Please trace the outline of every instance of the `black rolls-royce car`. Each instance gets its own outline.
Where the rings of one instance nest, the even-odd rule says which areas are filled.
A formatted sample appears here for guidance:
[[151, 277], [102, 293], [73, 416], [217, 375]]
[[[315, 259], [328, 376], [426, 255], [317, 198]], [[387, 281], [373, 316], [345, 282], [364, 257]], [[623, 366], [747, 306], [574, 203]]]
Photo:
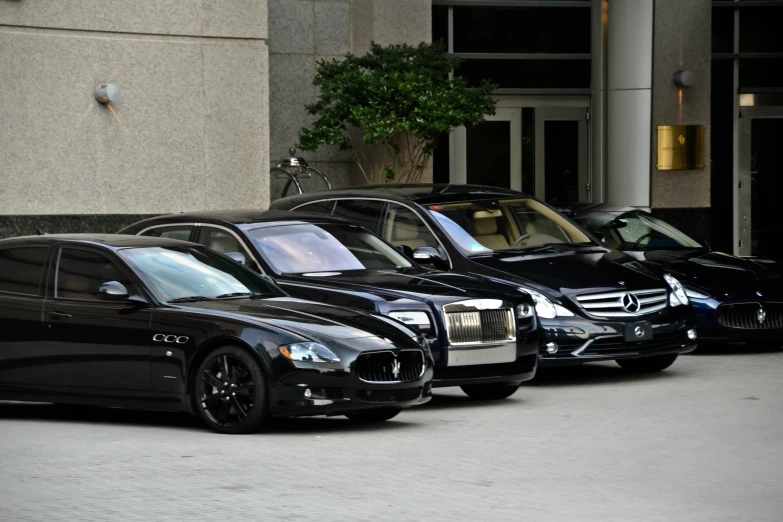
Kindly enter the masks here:
[[657, 266], [680, 279], [695, 310], [700, 342], [727, 341], [739, 341], [758, 346], [780, 347], [783, 343], [783, 281], [780, 264], [773, 260], [753, 257], [740, 257], [711, 250], [706, 242], [693, 239], [670, 224], [640, 209], [601, 204], [597, 205], [572, 205], [566, 210], [574, 219], [606, 244], [650, 265]]
[[110, 235], [48, 235], [0, 240], [0, 399], [83, 404], [194, 412], [213, 430], [224, 433], [249, 433], [278, 416], [345, 415], [355, 420], [380, 421], [391, 418], [403, 408], [427, 402], [431, 395], [432, 357], [421, 334], [383, 316], [290, 298], [274, 284], [236, 262], [199, 245], [163, 238]]
[[421, 332], [428, 339], [435, 363], [433, 387], [460, 386], [467, 395], [479, 399], [503, 399], [514, 393], [521, 382], [534, 378], [541, 333], [537, 327], [532, 297], [516, 291], [516, 285], [499, 284], [484, 278], [425, 269], [414, 263], [370, 231], [341, 219], [311, 213], [271, 212], [245, 210], [195, 212], [156, 217], [131, 225], [121, 233], [190, 239], [238, 259], [254, 270], [271, 277], [290, 295], [319, 302], [355, 308], [387, 315]]
[[546, 204], [524, 193], [491, 187], [420, 184], [367, 186], [300, 195], [275, 201], [270, 208], [280, 210], [312, 211], [347, 218], [370, 229], [420, 262], [459, 272], [514, 282], [520, 292], [530, 295], [535, 301], [538, 318], [545, 331], [546, 343], [541, 349], [541, 365], [564, 365], [603, 360], [616, 360], [621, 367], [634, 371], [659, 371], [671, 365], [679, 355], [696, 349], [694, 314], [680, 282], [670, 274], [657, 275], [636, 260], [597, 241], [575, 223]]

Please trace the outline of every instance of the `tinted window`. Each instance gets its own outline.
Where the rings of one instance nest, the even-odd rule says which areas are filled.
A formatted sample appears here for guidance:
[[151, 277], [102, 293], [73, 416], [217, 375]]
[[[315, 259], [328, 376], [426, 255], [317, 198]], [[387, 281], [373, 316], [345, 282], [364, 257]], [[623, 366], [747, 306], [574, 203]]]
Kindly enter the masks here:
[[117, 281], [125, 286], [131, 296], [137, 293], [135, 286], [124, 272], [109, 258], [99, 253], [67, 248], [63, 248], [60, 255], [57, 274], [57, 287], [56, 297], [89, 300], [98, 300], [98, 290], [103, 283], [111, 281]]
[[259, 268], [252, 259], [251, 255], [235, 236], [228, 232], [218, 228], [202, 225], [201, 236], [200, 243], [222, 254], [233, 252], [242, 253], [245, 257], [245, 265], [257, 272], [260, 272]]
[[296, 209], [298, 211], [310, 212], [328, 215], [331, 215], [335, 205], [335, 201], [323, 201], [311, 203], [301, 206]]
[[160, 237], [186, 241], [190, 239], [191, 232], [193, 227], [191, 226], [166, 226], [152, 229], [145, 232], [141, 235], [147, 236]]
[[379, 220], [385, 203], [381, 201], [373, 200], [338, 200], [332, 215], [341, 217], [377, 233]]
[[384, 238], [395, 246], [406, 246], [412, 249], [425, 246], [438, 248], [439, 244], [420, 217], [408, 208], [398, 204], [390, 203], [386, 213], [384, 227]]
[[49, 256], [50, 247], [25, 247], [0, 250], [0, 291], [20, 294], [35, 295], [40, 295], [40, 285], [44, 268]]
[[308, 223], [259, 228], [248, 232], [270, 265], [280, 273], [318, 273], [355, 270], [407, 268], [413, 266], [405, 258], [375, 235], [354, 225], [336, 224], [312, 224]]

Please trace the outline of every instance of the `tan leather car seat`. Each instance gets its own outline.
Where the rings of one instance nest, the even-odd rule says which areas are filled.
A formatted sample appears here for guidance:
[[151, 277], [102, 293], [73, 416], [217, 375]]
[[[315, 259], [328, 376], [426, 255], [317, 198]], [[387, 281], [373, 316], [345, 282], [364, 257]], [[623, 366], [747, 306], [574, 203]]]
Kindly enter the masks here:
[[404, 245], [414, 249], [420, 247], [428, 246], [427, 245], [426, 241], [420, 238], [418, 227], [415, 225], [396, 221], [392, 227], [392, 238], [391, 243], [396, 246]]
[[210, 238], [208, 243], [206, 246], [221, 253], [236, 252], [240, 251], [236, 239], [226, 234], [213, 234]]
[[502, 249], [506, 249], [510, 247], [509, 243], [503, 235], [498, 233], [498, 226], [496, 218], [483, 218], [474, 220], [474, 232], [473, 236], [479, 243], [488, 248], [495, 250]]

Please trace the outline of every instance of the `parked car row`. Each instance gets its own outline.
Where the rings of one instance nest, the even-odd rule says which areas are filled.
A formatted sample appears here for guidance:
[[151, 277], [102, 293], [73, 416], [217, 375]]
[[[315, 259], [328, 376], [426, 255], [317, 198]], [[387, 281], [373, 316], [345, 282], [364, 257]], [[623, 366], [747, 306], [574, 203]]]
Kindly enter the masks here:
[[[383, 185], [307, 194], [276, 201], [269, 211], [220, 211], [181, 213], [144, 220], [111, 235], [44, 235], [0, 240], [0, 326], [6, 335], [0, 340], [0, 398], [186, 411], [199, 415], [210, 428], [223, 433], [250, 433], [277, 416], [344, 415], [356, 421], [382, 421], [430, 399], [433, 387], [458, 386], [473, 399], [487, 400], [508, 398], [542, 366], [613, 360], [631, 372], [656, 372], [671, 366], [679, 355], [696, 349], [696, 323], [709, 329], [699, 310], [702, 302], [718, 311], [718, 322], [732, 316], [714, 290], [694, 281], [700, 277], [669, 264], [623, 253], [586, 220], [587, 230], [566, 215], [523, 193], [490, 187], [427, 185]], [[631, 229], [626, 215], [604, 219], [599, 231]], [[768, 328], [770, 341], [781, 333], [782, 324]], [[661, 225], [649, 225], [648, 238], [658, 237]], [[701, 262], [714, 270], [719, 262]]]

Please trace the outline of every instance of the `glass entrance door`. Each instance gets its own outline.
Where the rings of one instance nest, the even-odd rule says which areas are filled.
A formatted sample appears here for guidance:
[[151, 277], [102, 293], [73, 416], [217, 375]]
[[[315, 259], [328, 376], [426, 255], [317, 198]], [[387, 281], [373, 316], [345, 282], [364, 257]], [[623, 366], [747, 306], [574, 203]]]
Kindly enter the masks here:
[[780, 239], [778, 220], [776, 209], [783, 191], [783, 151], [780, 146], [780, 138], [783, 134], [783, 107], [743, 107], [740, 127], [739, 178], [737, 185], [737, 227], [739, 240], [736, 244], [739, 255], [746, 255], [766, 257], [783, 260], [783, 244]]
[[474, 127], [456, 129], [450, 139], [450, 183], [460, 184], [464, 183], [487, 185], [524, 191], [550, 203], [590, 202], [588, 163], [588, 137], [587, 110], [586, 106], [533, 106], [499, 107], [494, 115]]

